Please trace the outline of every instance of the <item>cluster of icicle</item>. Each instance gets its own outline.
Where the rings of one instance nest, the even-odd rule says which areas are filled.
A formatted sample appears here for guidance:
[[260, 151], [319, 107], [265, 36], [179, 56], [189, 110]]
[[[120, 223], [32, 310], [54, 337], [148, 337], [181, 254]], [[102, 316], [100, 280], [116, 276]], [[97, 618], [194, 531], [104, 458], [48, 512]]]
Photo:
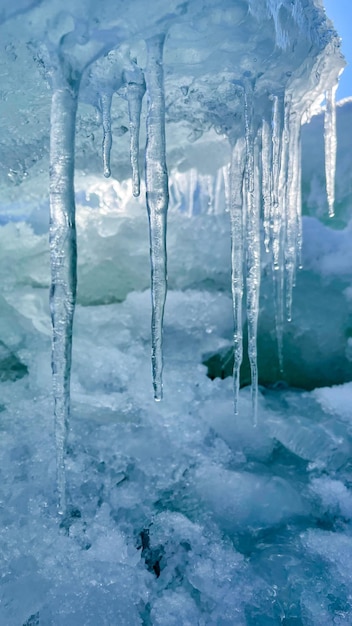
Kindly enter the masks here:
[[[69, 72], [60, 59], [52, 76], [52, 96], [50, 142], [50, 230], [51, 276], [50, 303], [53, 333], [52, 348], [52, 361], [58, 489], [59, 495], [59, 511], [63, 514], [66, 509], [65, 462], [70, 405], [70, 384], [73, 320], [76, 297], [77, 275], [77, 257], [75, 215], [74, 174], [75, 123], [82, 72]], [[130, 123], [130, 150], [133, 185], [133, 193], [136, 197], [140, 193], [139, 156], [139, 137], [142, 102], [145, 90], [147, 94], [147, 140], [145, 154], [146, 201], [149, 221], [151, 260], [152, 322], [152, 364], [154, 395], [156, 400], [162, 399], [162, 328], [167, 285], [166, 262], [166, 218], [168, 206], [168, 176], [166, 164], [165, 135], [165, 111], [162, 62], [164, 34], [147, 40], [147, 64], [144, 78], [142, 71], [126, 71], [125, 79]], [[112, 141], [110, 111], [113, 92], [111, 88], [102, 92], [99, 100], [103, 129], [103, 164], [105, 176], [110, 176], [110, 154]]]
[[[243, 135], [233, 144], [228, 195], [231, 220], [232, 246], [232, 284], [234, 319], [234, 403], [237, 414], [241, 366], [243, 351], [242, 320], [243, 298], [245, 293], [248, 331], [248, 350], [252, 381], [253, 417], [256, 422], [258, 377], [257, 360], [257, 333], [261, 268], [261, 214], [263, 218], [265, 249], [271, 253], [276, 305], [276, 325], [280, 359], [282, 363], [282, 338], [285, 315], [291, 320], [292, 296], [296, 270], [299, 266], [302, 242], [301, 209], [300, 133], [302, 111], [293, 106], [291, 94], [271, 95], [271, 115], [263, 118], [260, 126], [254, 116], [255, 86], [246, 79], [243, 84]], [[74, 185], [75, 122], [82, 72], [68, 72], [64, 63], [59, 62], [52, 76], [52, 93], [50, 155], [50, 237], [52, 277], [50, 299], [53, 331], [52, 360], [59, 502], [59, 509], [62, 514], [66, 509], [65, 458], [70, 406], [70, 381], [73, 319], [76, 299], [77, 267]], [[124, 76], [130, 123], [130, 152], [134, 196], [140, 193], [139, 156], [139, 137], [142, 100], [146, 91], [147, 99], [145, 166], [146, 200], [149, 221], [151, 268], [152, 318], [152, 374], [155, 400], [162, 399], [162, 340], [164, 308], [167, 287], [166, 252], [166, 221], [169, 198], [165, 138], [165, 100], [163, 82], [163, 58], [164, 34], [147, 40], [147, 62], [144, 74], [136, 64]], [[325, 133], [327, 185], [330, 214], [333, 214], [336, 141], [334, 89], [327, 93]], [[110, 155], [112, 140], [110, 110], [114, 88], [102, 90], [99, 101], [103, 130], [103, 169], [105, 177], [110, 175]]]
[[[244, 137], [238, 139], [233, 147], [230, 171], [230, 204], [232, 247], [232, 286], [234, 321], [234, 408], [237, 415], [240, 384], [240, 372], [243, 356], [243, 298], [245, 293], [248, 333], [248, 353], [251, 375], [253, 423], [257, 421], [258, 374], [257, 359], [257, 334], [261, 269], [261, 223], [263, 224], [265, 252], [271, 254], [271, 259], [275, 304], [275, 321], [280, 369], [283, 370], [283, 342], [284, 322], [292, 320], [292, 295], [297, 268], [301, 268], [302, 238], [301, 163], [301, 124], [304, 111], [299, 104], [293, 105], [292, 94], [271, 95], [271, 114], [263, 118], [259, 127], [253, 125], [253, 86], [248, 83], [243, 86], [244, 114]], [[336, 86], [326, 92], [325, 125], [324, 137], [325, 141], [326, 185], [330, 218], [334, 216], [334, 202], [336, 155], [336, 107], [335, 102]]]

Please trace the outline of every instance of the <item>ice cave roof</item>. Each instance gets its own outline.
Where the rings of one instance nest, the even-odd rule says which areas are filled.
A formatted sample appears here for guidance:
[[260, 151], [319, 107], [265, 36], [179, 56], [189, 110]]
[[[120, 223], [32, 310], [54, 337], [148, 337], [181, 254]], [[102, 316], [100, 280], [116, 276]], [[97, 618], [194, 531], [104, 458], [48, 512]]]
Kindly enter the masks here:
[[[0, 95], [0, 182], [3, 198], [15, 198], [22, 193], [35, 194], [46, 193], [50, 119], [51, 75], [56, 55], [64, 57], [72, 71], [83, 72], [77, 121], [76, 167], [86, 173], [101, 172], [101, 146], [102, 136], [99, 97], [104, 90], [113, 90], [112, 119], [113, 138], [112, 167], [113, 176], [121, 180], [130, 176], [127, 102], [125, 98], [124, 77], [137, 66], [145, 68], [145, 40], [159, 32], [166, 32], [164, 55], [167, 132], [167, 156], [169, 168], [187, 169], [196, 164], [201, 154], [202, 168], [216, 168], [228, 160], [227, 144], [223, 136], [234, 137], [243, 132], [243, 85], [246, 80], [254, 87], [255, 111], [259, 122], [271, 106], [270, 97], [290, 92], [295, 105], [307, 109], [321, 96], [326, 86], [335, 82], [344, 62], [340, 50], [340, 41], [318, 0], [191, 0], [184, 2], [173, 0], [157, 0], [146, 5], [145, 0], [120, 1], [60, 0], [18, 0], [15, 4], [6, 0], [0, 12], [0, 72], [2, 77]], [[209, 141], [213, 149], [209, 156]]]

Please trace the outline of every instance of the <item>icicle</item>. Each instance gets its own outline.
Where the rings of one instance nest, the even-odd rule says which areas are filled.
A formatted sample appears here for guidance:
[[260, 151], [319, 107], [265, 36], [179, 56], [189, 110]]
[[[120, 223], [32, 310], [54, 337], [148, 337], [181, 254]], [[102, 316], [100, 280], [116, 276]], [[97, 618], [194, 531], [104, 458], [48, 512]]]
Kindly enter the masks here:
[[194, 200], [197, 188], [198, 182], [198, 174], [196, 168], [192, 168], [189, 172], [188, 179], [188, 210], [187, 212], [189, 217], [193, 216], [195, 211], [194, 206]]
[[133, 194], [136, 198], [140, 193], [140, 183], [139, 160], [139, 145], [140, 123], [142, 103], [146, 88], [143, 74], [141, 73], [141, 82], [129, 82], [127, 86], [127, 95], [129, 114], [130, 142], [130, 156], [132, 171], [132, 182]]
[[110, 162], [110, 158], [112, 143], [111, 120], [111, 114], [112, 92], [103, 92], [100, 98], [101, 109], [102, 113], [103, 135], [103, 142], [102, 146], [103, 156], [103, 163], [104, 177], [109, 178], [111, 174]]
[[299, 139], [299, 162], [298, 171], [297, 186], [298, 192], [296, 209], [297, 207], [297, 237], [296, 252], [297, 250], [296, 264], [298, 269], [301, 270], [303, 266], [302, 259], [302, 246], [303, 242], [302, 221], [302, 182], [301, 177], [302, 173], [301, 162], [301, 141]]
[[286, 234], [285, 257], [286, 281], [286, 309], [288, 322], [292, 320], [292, 292], [295, 281], [295, 276], [297, 264], [297, 260], [300, 254], [299, 250], [301, 235], [301, 229], [300, 225], [301, 215], [301, 151], [300, 139], [301, 131], [301, 123], [300, 116], [294, 112], [290, 115], [289, 125], [288, 158], [287, 193], [286, 206]]
[[242, 311], [243, 289], [243, 263], [244, 249], [243, 232], [244, 228], [243, 195], [243, 188], [245, 157], [245, 141], [239, 138], [232, 151], [230, 181], [230, 206], [231, 228], [231, 248], [232, 270], [232, 290], [234, 321], [234, 366], [233, 370], [234, 390], [234, 411], [237, 416], [238, 412], [238, 404], [240, 384], [240, 371], [243, 355], [243, 332]]
[[271, 186], [272, 190], [271, 217], [272, 240], [273, 258], [273, 266], [274, 270], [278, 269], [280, 264], [279, 260], [280, 254], [280, 241], [282, 222], [282, 214], [280, 210], [280, 192], [279, 188], [280, 180], [281, 158], [282, 152], [283, 112], [283, 101], [277, 96], [273, 96], [273, 103], [272, 126], [272, 178]]
[[272, 154], [272, 145], [270, 127], [268, 122], [263, 118], [262, 127], [262, 186], [263, 208], [264, 243], [266, 252], [269, 253], [271, 236], [270, 238], [270, 230], [271, 204], [271, 176]]
[[59, 512], [64, 515], [66, 507], [65, 458], [70, 406], [70, 379], [72, 344], [72, 332], [76, 295], [76, 239], [74, 185], [74, 159], [75, 125], [79, 83], [74, 84], [62, 81], [57, 87], [54, 83], [51, 110], [50, 152], [50, 244], [51, 274], [50, 305], [53, 331], [52, 352], [52, 361], [57, 468], [57, 478], [59, 501]]
[[247, 87], [244, 93], [244, 109], [246, 152], [245, 179], [246, 201], [246, 285], [248, 340], [248, 352], [251, 374], [253, 421], [256, 425], [257, 417], [258, 378], [257, 355], [257, 332], [259, 309], [259, 298], [261, 271], [260, 262], [260, 199], [258, 187], [259, 174], [258, 159], [258, 148], [254, 149], [252, 118], [253, 114], [252, 89]]
[[273, 144], [272, 149], [273, 160], [272, 175], [272, 195], [271, 214], [272, 236], [273, 271], [276, 333], [278, 348], [279, 367], [281, 372], [283, 371], [283, 331], [284, 309], [283, 303], [284, 293], [284, 258], [283, 254], [284, 234], [284, 224], [285, 208], [284, 204], [286, 176], [286, 144], [285, 140], [286, 136], [283, 119], [287, 119], [284, 113], [284, 100], [274, 95], [273, 100], [272, 133], [272, 140]]
[[326, 187], [329, 212], [329, 217], [334, 217], [335, 189], [336, 157], [337, 142], [336, 133], [336, 93], [338, 85], [337, 83], [336, 85], [328, 90], [325, 95], [326, 101], [326, 106], [324, 124], [325, 157]]
[[230, 209], [230, 205], [231, 201], [230, 196], [230, 168], [231, 168], [230, 164], [227, 165], [222, 167], [223, 178], [224, 182], [224, 186], [225, 206], [225, 212], [228, 212]]
[[280, 370], [283, 374], [283, 342], [285, 311], [285, 253], [287, 222], [287, 203], [288, 169], [289, 144], [290, 132], [291, 98], [289, 94], [284, 101], [284, 125], [282, 137], [279, 182], [278, 196], [279, 200], [279, 220], [278, 243], [278, 264], [275, 268], [276, 271], [274, 275], [276, 322], [276, 329], [278, 345], [278, 353]]
[[215, 183], [214, 207], [214, 214], [217, 215], [221, 214], [223, 211], [223, 197], [222, 193], [223, 187], [223, 175], [222, 168], [221, 168], [217, 171]]
[[208, 174], [205, 178], [206, 185], [207, 207], [207, 212], [208, 214], [212, 214], [215, 212], [214, 207], [214, 180], [212, 176]]
[[169, 196], [168, 191], [168, 176], [166, 162], [165, 122], [165, 104], [162, 60], [165, 35], [158, 35], [147, 40], [147, 61], [146, 82], [148, 99], [147, 108], [147, 135], [145, 173], [146, 183], [146, 198], [149, 221], [150, 241], [152, 308], [152, 365], [154, 396], [157, 401], [162, 399], [162, 371], [163, 367], [162, 346], [163, 318], [167, 287], [166, 229], [166, 222]]

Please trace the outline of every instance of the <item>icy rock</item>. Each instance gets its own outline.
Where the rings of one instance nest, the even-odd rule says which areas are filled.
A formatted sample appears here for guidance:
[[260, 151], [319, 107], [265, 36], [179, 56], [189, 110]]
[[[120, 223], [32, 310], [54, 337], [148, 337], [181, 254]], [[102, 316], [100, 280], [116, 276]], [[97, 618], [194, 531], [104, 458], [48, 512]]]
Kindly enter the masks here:
[[352, 519], [352, 494], [348, 489], [341, 481], [328, 478], [329, 477], [322, 477], [311, 480], [310, 488], [319, 499], [321, 504], [321, 510], [325, 512], [329, 512], [330, 515], [339, 515], [345, 519], [348, 520]]
[[242, 461], [252, 459], [264, 462], [268, 460], [273, 451], [274, 443], [270, 431], [264, 418], [265, 412], [265, 400], [259, 395], [258, 417], [260, 421], [255, 429], [252, 425], [251, 416], [252, 409], [248, 389], [242, 390], [239, 400], [240, 417], [234, 417], [233, 412], [231, 387], [226, 382], [214, 381], [212, 391], [208, 398], [203, 400], [200, 410], [200, 414], [205, 421], [227, 444], [235, 455], [235, 459]]
[[218, 520], [223, 528], [229, 533], [262, 527], [275, 525], [295, 516], [305, 514], [304, 505], [298, 492], [285, 480], [278, 477], [265, 477], [245, 472], [230, 471], [216, 467], [204, 466], [195, 471], [194, 488], [202, 500], [212, 511], [214, 518]]
[[23, 377], [28, 373], [28, 369], [14, 353], [10, 351], [4, 343], [0, 340], [0, 381], [2, 382], [8, 380], [14, 381]]
[[351, 560], [351, 553], [352, 547], [351, 538], [347, 535], [338, 532], [334, 533], [326, 531], [310, 530], [302, 537], [304, 545], [310, 552], [315, 553], [327, 560], [332, 567], [340, 577], [340, 581], [345, 580], [345, 582], [350, 581], [352, 575]]
[[175, 591], [171, 590], [167, 590], [156, 601], [151, 612], [150, 616], [156, 626], [176, 626], [181, 623], [185, 626], [192, 626], [195, 624], [199, 623], [202, 618], [195, 601], [185, 592], [181, 590]]
[[335, 425], [333, 421], [319, 421], [308, 417], [291, 414], [287, 419], [273, 419], [269, 417], [267, 421], [267, 426], [271, 436], [293, 453], [304, 460], [319, 463], [321, 467], [326, 466], [333, 468], [339, 468], [346, 462], [350, 455], [350, 446], [345, 436], [345, 430], [338, 425]]
[[346, 422], [350, 423], [352, 418], [351, 411], [352, 383], [347, 383], [340, 386], [334, 386], [330, 388], [325, 388], [314, 390], [314, 396], [324, 411], [340, 417]]

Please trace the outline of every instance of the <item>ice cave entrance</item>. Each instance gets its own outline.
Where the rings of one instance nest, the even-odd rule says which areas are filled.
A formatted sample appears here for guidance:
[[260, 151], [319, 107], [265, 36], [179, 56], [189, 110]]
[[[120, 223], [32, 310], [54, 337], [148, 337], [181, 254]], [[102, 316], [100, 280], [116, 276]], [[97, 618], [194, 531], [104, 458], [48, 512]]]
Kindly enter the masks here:
[[0, 623], [9, 626], [335, 626], [352, 623], [352, 493], [351, 489], [352, 419], [351, 145], [352, 99], [335, 104], [336, 87], [344, 64], [338, 37], [319, 0], [99, 0], [0, 0], [0, 285]]
[[152, 310], [151, 332], [152, 376], [155, 400], [163, 396], [163, 322], [167, 285], [167, 259], [166, 228], [169, 203], [190, 216], [196, 205], [201, 207], [207, 194], [208, 211], [228, 212], [231, 236], [231, 281], [234, 319], [233, 346], [234, 407], [237, 414], [243, 346], [243, 326], [246, 321], [253, 418], [256, 423], [258, 383], [257, 340], [260, 289], [263, 253], [272, 276], [277, 350], [281, 369], [284, 322], [292, 317], [292, 293], [301, 260], [302, 235], [301, 214], [301, 126], [325, 99], [325, 121], [324, 126], [327, 211], [333, 217], [336, 157], [336, 117], [335, 96], [338, 78], [344, 64], [338, 37], [318, 0], [227, 0], [220, 2], [191, 0], [183, 3], [160, 0], [147, 7], [143, 0], [121, 3], [107, 0], [94, 4], [79, 0], [63, 4], [61, 0], [23, 0], [15, 5], [6, 1], [1, 10], [2, 64], [7, 69], [3, 97], [11, 114], [10, 128], [2, 142], [2, 185], [13, 183], [10, 195], [33, 194], [34, 186], [41, 197], [46, 197], [47, 173], [49, 169], [52, 356], [58, 481], [61, 512], [65, 510], [65, 455], [70, 406], [70, 387], [73, 323], [77, 291], [77, 257], [75, 173], [86, 181], [86, 196], [91, 192], [93, 176], [105, 175], [121, 182], [131, 180], [124, 191], [131, 196], [145, 195], [149, 225]]

